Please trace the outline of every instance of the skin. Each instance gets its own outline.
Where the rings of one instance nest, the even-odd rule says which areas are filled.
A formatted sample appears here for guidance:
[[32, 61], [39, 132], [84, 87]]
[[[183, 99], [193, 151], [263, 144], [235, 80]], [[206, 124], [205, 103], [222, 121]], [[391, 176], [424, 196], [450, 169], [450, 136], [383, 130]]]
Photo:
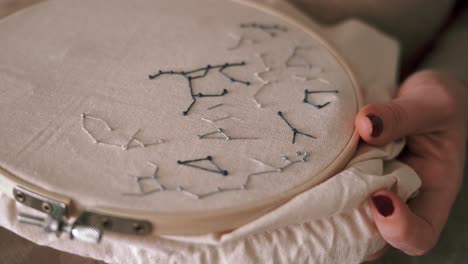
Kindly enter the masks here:
[[[462, 181], [466, 149], [468, 114], [468, 87], [448, 74], [436, 71], [422, 71], [411, 74], [401, 85], [397, 98], [388, 103], [367, 105], [361, 109], [355, 120], [356, 126], [362, 139], [370, 145], [381, 146], [403, 137], [407, 138], [407, 146], [399, 159], [413, 168], [421, 178], [422, 184], [419, 195], [407, 202], [403, 201], [396, 195], [388, 190], [379, 190], [371, 196], [381, 195], [389, 198], [394, 208], [393, 213], [388, 216], [381, 215], [370, 198], [369, 205], [376, 225], [383, 238], [392, 246], [399, 249], [409, 255], [418, 256], [429, 252], [435, 245], [446, 222]], [[443, 1], [401, 0], [392, 1], [374, 0], [291, 0], [291, 2], [324, 24], [336, 23], [352, 17], [357, 17], [399, 40], [402, 48], [402, 69], [412, 64], [416, 57], [420, 56], [425, 47], [436, 35], [446, 20], [454, 3], [452, 0]], [[372, 136], [373, 128], [369, 114], [379, 117], [384, 125], [380, 136]], [[378, 258], [386, 249], [371, 256], [367, 260]]]
[[[468, 118], [466, 108], [468, 101], [468, 88], [462, 83], [441, 72], [431, 71], [424, 71], [413, 74], [402, 84], [397, 98], [390, 102], [383, 104], [375, 104], [364, 106], [356, 117], [356, 126], [363, 140], [372, 145], [381, 146], [394, 140], [406, 136], [407, 140], [406, 150], [401, 154], [400, 159], [412, 167], [420, 175], [422, 182], [422, 186], [418, 195], [406, 203], [393, 193], [387, 190], [380, 190], [372, 195], [383, 195], [391, 199], [394, 206], [394, 213], [387, 217], [380, 214], [372, 201], [368, 201], [377, 227], [382, 236], [390, 245], [401, 250], [409, 255], [418, 256], [429, 252], [435, 245], [446, 222], [455, 199], [460, 189], [462, 181], [466, 149]], [[380, 136], [372, 137], [372, 125], [367, 115], [374, 114], [383, 120], [384, 128]]]

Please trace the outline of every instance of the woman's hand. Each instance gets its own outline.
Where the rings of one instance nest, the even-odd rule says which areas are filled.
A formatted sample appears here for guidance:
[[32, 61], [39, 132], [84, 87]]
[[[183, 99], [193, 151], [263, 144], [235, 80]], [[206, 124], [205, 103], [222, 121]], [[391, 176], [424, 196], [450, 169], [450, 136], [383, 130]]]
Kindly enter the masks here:
[[396, 195], [388, 190], [381, 190], [374, 193], [370, 199], [371, 211], [377, 227], [383, 238], [391, 245], [410, 255], [423, 255], [434, 247], [445, 224], [462, 182], [467, 134], [468, 96], [468, 87], [442, 73], [431, 71], [423, 71], [415, 74], [407, 79], [401, 87], [397, 98], [389, 103], [368, 105], [361, 109], [356, 119], [356, 125], [361, 138], [371, 145], [380, 146], [402, 137], [407, 137], [407, 147], [399, 158], [414, 169], [422, 179], [422, 186], [418, 195], [407, 204]]

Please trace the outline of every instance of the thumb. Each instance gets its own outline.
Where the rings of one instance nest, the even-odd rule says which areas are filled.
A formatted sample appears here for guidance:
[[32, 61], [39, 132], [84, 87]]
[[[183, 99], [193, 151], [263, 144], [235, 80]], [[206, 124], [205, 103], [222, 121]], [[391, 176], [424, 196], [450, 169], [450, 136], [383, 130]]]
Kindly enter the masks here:
[[439, 125], [443, 124], [452, 113], [454, 104], [450, 102], [453, 98], [444, 87], [444, 79], [440, 77], [435, 78], [433, 73], [421, 72], [410, 78], [402, 84], [397, 98], [387, 103], [370, 104], [362, 108], [356, 117], [355, 124], [358, 131], [362, 139], [370, 144], [379, 146], [384, 145], [402, 137], [427, 132], [434, 132]]
[[434, 246], [437, 240], [438, 234], [429, 222], [413, 213], [403, 201], [398, 196], [391, 192], [386, 190], [380, 190], [372, 195], [370, 205], [371, 211], [376, 225], [380, 233], [385, 241], [409, 255], [418, 256], [424, 254]]

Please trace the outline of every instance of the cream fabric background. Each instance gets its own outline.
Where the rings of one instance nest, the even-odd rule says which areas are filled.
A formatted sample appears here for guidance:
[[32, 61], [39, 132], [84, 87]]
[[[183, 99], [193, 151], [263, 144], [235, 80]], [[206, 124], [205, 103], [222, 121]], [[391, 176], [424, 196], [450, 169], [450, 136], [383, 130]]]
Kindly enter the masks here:
[[[350, 164], [349, 168], [321, 185], [299, 196], [284, 206], [254, 222], [231, 233], [220, 236], [189, 238], [149, 238], [145, 240], [136, 240], [108, 234], [101, 245], [90, 245], [64, 239], [58, 239], [52, 235], [46, 236], [38, 229], [17, 224], [15, 220], [16, 211], [26, 211], [2, 195], [0, 224], [38, 243], [113, 263], [139, 263], [212, 262], [249, 263], [273, 262], [354, 263], [358, 263], [366, 256], [380, 249], [384, 244], [374, 227], [370, 218], [366, 201], [368, 194], [380, 188], [393, 188], [404, 198], [408, 198], [419, 186], [419, 179], [410, 168], [392, 160], [401, 149], [403, 142], [396, 143], [380, 149], [362, 146], [357, 156]], [[395, 44], [372, 30], [353, 21], [339, 27], [326, 30], [341, 51], [358, 70], [358, 75], [365, 85], [366, 95], [366, 102], [389, 100], [394, 92], [393, 76], [387, 73], [395, 72], [397, 48]], [[362, 48], [363, 37], [370, 46]], [[197, 243], [183, 242], [184, 241], [197, 241]], [[383, 66], [382, 61], [389, 62]], [[382, 54], [382, 50], [389, 51]]]

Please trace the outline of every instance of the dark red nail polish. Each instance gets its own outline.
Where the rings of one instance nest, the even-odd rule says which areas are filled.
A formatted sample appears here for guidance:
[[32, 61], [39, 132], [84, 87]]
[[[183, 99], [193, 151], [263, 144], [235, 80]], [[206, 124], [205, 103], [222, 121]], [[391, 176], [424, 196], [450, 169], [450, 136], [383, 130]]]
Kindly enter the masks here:
[[372, 132], [371, 136], [375, 138], [380, 136], [383, 130], [383, 120], [379, 117], [373, 114], [368, 114], [367, 117], [368, 117], [372, 124]]
[[374, 196], [371, 198], [375, 206], [379, 212], [382, 216], [387, 217], [393, 214], [394, 210], [394, 206], [392, 201], [389, 197], [382, 195], [376, 195], [378, 196]]

